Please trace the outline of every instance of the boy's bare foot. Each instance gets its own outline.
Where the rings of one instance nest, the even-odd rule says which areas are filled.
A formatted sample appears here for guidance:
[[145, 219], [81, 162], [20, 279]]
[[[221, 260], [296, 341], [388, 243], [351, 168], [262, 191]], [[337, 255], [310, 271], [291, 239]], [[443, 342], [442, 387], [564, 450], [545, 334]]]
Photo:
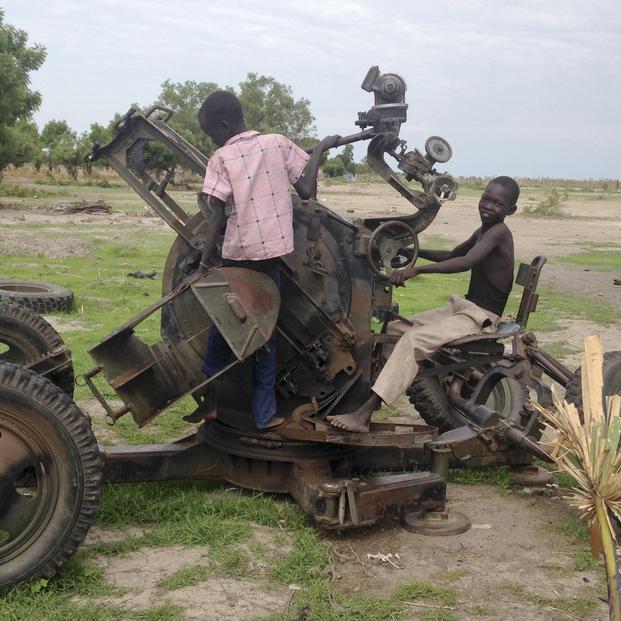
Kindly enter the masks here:
[[275, 416], [263, 426], [262, 427], [258, 427], [258, 429], [262, 431], [269, 430], [273, 429], [282, 425], [285, 421], [286, 420], [282, 417], [277, 417]]
[[365, 433], [369, 433], [369, 422], [364, 423], [360, 421], [360, 417], [357, 415], [358, 411], [349, 414], [330, 416], [326, 417], [326, 419], [330, 424], [332, 426], [336, 428], [351, 432]]
[[326, 421], [334, 427], [340, 429], [351, 432], [364, 433], [368, 433], [371, 419], [373, 412], [379, 408], [381, 404], [381, 400], [379, 396], [372, 392], [368, 400], [359, 408], [355, 411], [347, 414], [331, 416], [326, 416]]

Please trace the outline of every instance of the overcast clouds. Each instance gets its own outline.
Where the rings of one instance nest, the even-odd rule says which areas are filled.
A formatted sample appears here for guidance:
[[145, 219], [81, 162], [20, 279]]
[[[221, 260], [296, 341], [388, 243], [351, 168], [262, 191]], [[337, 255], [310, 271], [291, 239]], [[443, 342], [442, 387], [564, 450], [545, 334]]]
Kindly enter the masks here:
[[427, 135], [440, 134], [452, 143], [455, 158], [445, 166], [454, 174], [621, 178], [621, 41], [621, 3], [617, 0], [589, 1], [431, 1], [354, 2], [343, 0], [288, 2], [277, 0], [248, 1], [142, 0], [0, 0], [6, 22], [28, 31], [31, 41], [45, 45], [49, 57], [31, 82], [43, 95], [43, 105], [35, 117], [38, 123], [65, 118], [74, 129], [83, 131], [93, 122], [107, 123], [115, 112], [124, 112], [133, 100], [145, 105], [154, 102], [165, 79], [207, 81], [236, 86], [250, 71], [269, 75], [293, 87], [295, 95], [310, 99], [319, 135], [353, 132], [358, 110], [368, 110], [373, 98], [358, 87], [370, 64], [402, 75], [408, 83], [409, 120], [402, 132], [411, 147], [421, 148]]

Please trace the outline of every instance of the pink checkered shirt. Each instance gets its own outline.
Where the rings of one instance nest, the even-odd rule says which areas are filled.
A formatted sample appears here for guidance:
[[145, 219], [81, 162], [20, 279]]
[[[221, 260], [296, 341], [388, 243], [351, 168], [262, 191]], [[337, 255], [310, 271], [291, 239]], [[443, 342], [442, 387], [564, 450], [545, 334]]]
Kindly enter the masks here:
[[309, 157], [304, 151], [287, 138], [278, 134], [260, 134], [255, 131], [245, 131], [233, 137], [213, 153], [208, 163], [202, 192], [224, 201], [230, 209], [221, 257], [234, 260], [260, 260], [278, 257], [293, 251], [292, 207], [290, 186], [296, 182], [302, 173]]

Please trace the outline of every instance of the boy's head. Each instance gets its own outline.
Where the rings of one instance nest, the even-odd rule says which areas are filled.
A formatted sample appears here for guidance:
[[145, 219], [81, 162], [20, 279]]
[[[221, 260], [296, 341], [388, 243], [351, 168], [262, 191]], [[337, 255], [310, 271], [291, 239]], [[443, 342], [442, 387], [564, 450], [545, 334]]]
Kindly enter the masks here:
[[506, 176], [500, 176], [491, 180], [486, 187], [479, 201], [479, 211], [482, 224], [491, 224], [503, 221], [505, 217], [514, 213], [517, 208], [517, 201], [520, 193], [519, 186], [515, 180]]
[[215, 91], [208, 96], [203, 103], [198, 113], [198, 118], [200, 126], [212, 139], [218, 147], [222, 146], [233, 136], [246, 130], [242, 108], [239, 99], [233, 94], [226, 91]]

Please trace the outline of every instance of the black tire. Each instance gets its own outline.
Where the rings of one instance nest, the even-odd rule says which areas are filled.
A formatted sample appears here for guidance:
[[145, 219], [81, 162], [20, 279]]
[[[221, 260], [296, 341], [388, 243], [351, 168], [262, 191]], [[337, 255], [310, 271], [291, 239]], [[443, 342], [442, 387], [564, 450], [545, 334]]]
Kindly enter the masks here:
[[71, 310], [73, 302], [73, 292], [61, 286], [47, 282], [0, 279], [0, 301], [14, 302], [41, 314], [46, 313]]
[[101, 492], [102, 466], [98, 447], [89, 422], [71, 399], [49, 381], [21, 367], [2, 363], [0, 367], [0, 472], [4, 473], [0, 479], [0, 591], [26, 581], [51, 577], [78, 549], [95, 517]]
[[[621, 394], [621, 351], [614, 351], [604, 353], [603, 370], [604, 394], [608, 396], [617, 394]], [[567, 402], [575, 404], [580, 413], [582, 409], [583, 404], [582, 400], [581, 381], [581, 368], [579, 367], [572, 378], [566, 386], [565, 399]]]
[[[415, 381], [407, 392], [410, 401], [427, 424], [437, 427], [440, 433], [456, 428], [461, 424], [454, 414], [455, 410], [449, 403], [443, 378], [439, 376], [428, 376]], [[498, 411], [506, 418], [512, 420], [519, 420], [526, 394], [525, 388], [520, 385], [514, 380], [504, 379], [496, 385], [487, 403], [490, 408]]]
[[[64, 346], [62, 339], [50, 324], [31, 310], [14, 303], [0, 302], [0, 361], [25, 366], [35, 362], [44, 356]], [[49, 379], [72, 398], [74, 391], [74, 370], [70, 360], [69, 364], [47, 375]]]

